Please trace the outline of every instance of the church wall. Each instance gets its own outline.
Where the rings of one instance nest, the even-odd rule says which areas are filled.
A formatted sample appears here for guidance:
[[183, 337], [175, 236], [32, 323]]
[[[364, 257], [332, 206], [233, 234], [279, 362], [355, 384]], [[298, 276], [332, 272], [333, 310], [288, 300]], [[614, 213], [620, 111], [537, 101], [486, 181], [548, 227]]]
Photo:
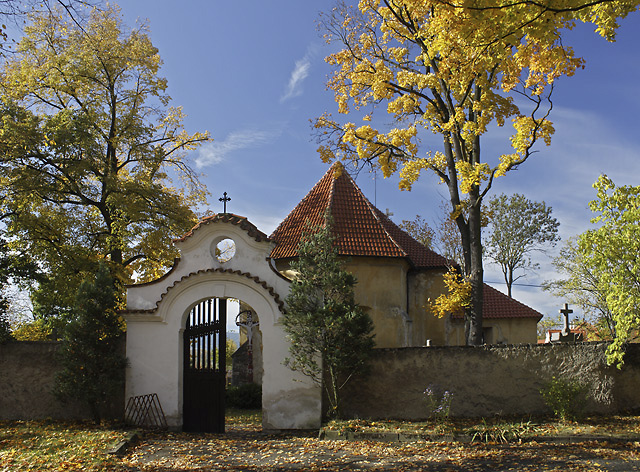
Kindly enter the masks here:
[[411, 346], [425, 346], [428, 340], [431, 345], [446, 345], [448, 333], [450, 329], [450, 324], [447, 318], [439, 318], [433, 315], [428, 308], [428, 299], [435, 299], [446, 290], [442, 276], [445, 271], [439, 270], [431, 270], [410, 273], [409, 282], [409, 293], [408, 312], [413, 324], [413, 333]]
[[[490, 318], [483, 320], [483, 329], [486, 344], [513, 344], [528, 343], [535, 344], [537, 341], [537, 319], [533, 318]], [[464, 345], [464, 323], [461, 319], [450, 323], [448, 345]]]
[[399, 347], [412, 345], [411, 334], [412, 330], [407, 311], [407, 276], [408, 264], [402, 260], [389, 258], [355, 257], [345, 264], [345, 269], [354, 274], [358, 281], [355, 288], [355, 294], [356, 302], [366, 309], [374, 323], [376, 347]]

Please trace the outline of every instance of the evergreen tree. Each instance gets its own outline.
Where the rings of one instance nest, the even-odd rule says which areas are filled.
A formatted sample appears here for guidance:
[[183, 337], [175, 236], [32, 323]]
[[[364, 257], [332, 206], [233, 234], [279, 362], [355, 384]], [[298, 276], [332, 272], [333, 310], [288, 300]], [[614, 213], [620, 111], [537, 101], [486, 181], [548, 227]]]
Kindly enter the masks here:
[[72, 316], [64, 331], [60, 357], [62, 369], [57, 378], [56, 393], [61, 400], [76, 399], [87, 404], [95, 421], [99, 423], [105, 408], [123, 385], [126, 360], [120, 348], [124, 327], [123, 321], [116, 311], [118, 298], [114, 285], [114, 281], [106, 264], [101, 264], [95, 278], [85, 279], [79, 287]]
[[326, 217], [324, 226], [310, 230], [303, 235], [298, 250], [298, 260], [291, 263], [291, 268], [299, 274], [292, 283], [290, 294], [287, 298], [287, 311], [283, 317], [283, 325], [290, 341], [290, 358], [285, 359], [285, 364], [307, 376], [323, 387], [330, 405], [329, 416], [340, 416], [340, 392], [354, 374], [364, 372], [369, 354], [374, 345], [372, 319], [356, 304], [354, 296], [355, 277], [344, 269], [333, 244], [336, 238], [331, 234], [331, 219]]

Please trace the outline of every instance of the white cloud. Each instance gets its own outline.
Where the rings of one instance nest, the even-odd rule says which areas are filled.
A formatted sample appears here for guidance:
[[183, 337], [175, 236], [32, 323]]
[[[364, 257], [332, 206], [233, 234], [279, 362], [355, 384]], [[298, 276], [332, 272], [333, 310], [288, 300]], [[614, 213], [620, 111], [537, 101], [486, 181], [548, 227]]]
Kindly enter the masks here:
[[282, 103], [292, 98], [302, 95], [303, 92], [302, 87], [304, 81], [308, 76], [310, 71], [312, 58], [315, 56], [315, 52], [317, 48], [312, 45], [307, 50], [303, 58], [296, 61], [295, 66], [290, 76], [285, 92], [279, 101]]
[[251, 148], [269, 143], [282, 134], [281, 129], [267, 130], [262, 130], [247, 129], [233, 132], [227, 136], [224, 140], [211, 142], [204, 145], [199, 149], [198, 156], [195, 161], [198, 167], [204, 167], [217, 164], [223, 161], [229, 153], [243, 149]]

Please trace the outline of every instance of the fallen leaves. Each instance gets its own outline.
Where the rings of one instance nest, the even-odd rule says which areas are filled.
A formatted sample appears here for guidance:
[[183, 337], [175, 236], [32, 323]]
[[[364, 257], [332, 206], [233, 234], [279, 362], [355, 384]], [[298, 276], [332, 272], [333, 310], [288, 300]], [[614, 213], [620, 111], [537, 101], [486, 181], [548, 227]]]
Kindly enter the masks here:
[[43, 470], [52, 470], [71, 471], [75, 470], [90, 471], [117, 470], [122, 467], [120, 460], [106, 454], [107, 449], [125, 437], [127, 432], [85, 424], [58, 423], [43, 421], [0, 422], [0, 471]]
[[148, 436], [122, 461], [129, 469], [147, 472], [199, 470], [287, 471], [300, 470], [322, 471], [331, 470], [410, 471], [428, 470], [440, 472], [457, 471], [607, 471], [612, 463], [619, 470], [632, 470], [635, 465], [640, 471], [640, 457], [632, 450], [633, 444], [618, 443], [614, 444], [588, 443], [563, 444], [528, 442], [520, 444], [449, 443], [437, 442], [390, 443], [371, 441], [323, 441], [314, 437], [297, 434], [283, 435], [270, 435], [259, 433], [238, 433], [232, 429], [224, 435], [154, 434]]
[[[130, 448], [124, 457], [116, 457], [106, 454], [106, 450], [125, 437], [128, 432], [94, 427], [90, 425], [37, 422], [0, 423], [0, 472], [38, 470], [134, 472], [207, 471], [227, 470], [246, 471], [317, 471], [338, 470], [367, 471], [434, 471], [438, 472], [485, 471], [585, 471], [640, 470], [640, 442], [585, 441], [573, 443], [556, 443], [543, 436], [544, 442], [526, 441], [519, 443], [455, 443], [440, 441], [419, 441], [407, 443], [389, 443], [377, 441], [328, 441], [318, 439], [314, 433], [265, 434], [261, 431], [259, 413], [241, 418], [229, 418], [226, 435], [165, 432], [145, 432], [136, 446]], [[565, 431], [567, 427], [586, 432], [601, 431], [619, 434], [623, 425], [627, 433], [637, 431], [638, 417], [600, 419], [600, 423], [587, 421], [573, 425], [557, 426], [557, 431]], [[397, 428], [393, 422], [374, 421], [371, 426]], [[360, 421], [357, 428], [365, 428], [367, 423]]]

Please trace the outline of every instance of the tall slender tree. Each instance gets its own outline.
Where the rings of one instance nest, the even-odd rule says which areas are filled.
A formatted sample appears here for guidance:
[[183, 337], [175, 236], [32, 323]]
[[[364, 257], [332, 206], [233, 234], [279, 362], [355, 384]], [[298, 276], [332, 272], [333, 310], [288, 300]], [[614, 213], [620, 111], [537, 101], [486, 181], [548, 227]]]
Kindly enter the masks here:
[[488, 206], [490, 225], [489, 233], [485, 245], [485, 252], [488, 258], [500, 266], [507, 286], [508, 296], [512, 298], [512, 285], [525, 274], [514, 276], [517, 270], [525, 271], [538, 269], [539, 265], [531, 259], [532, 253], [544, 251], [546, 246], [554, 246], [559, 239], [558, 234], [559, 223], [551, 214], [553, 209], [542, 202], [535, 202], [528, 199], [523, 195], [517, 193], [510, 196], [503, 194], [491, 199]]
[[117, 290], [108, 268], [105, 264], [100, 264], [97, 274], [83, 281], [78, 291], [71, 317], [64, 327], [63, 341], [59, 355], [62, 368], [57, 377], [55, 393], [64, 401], [75, 399], [87, 405], [95, 421], [99, 423], [104, 416], [114, 398], [118, 398], [118, 390], [123, 388], [126, 361], [122, 344], [124, 332], [124, 322], [116, 310], [118, 302]]

